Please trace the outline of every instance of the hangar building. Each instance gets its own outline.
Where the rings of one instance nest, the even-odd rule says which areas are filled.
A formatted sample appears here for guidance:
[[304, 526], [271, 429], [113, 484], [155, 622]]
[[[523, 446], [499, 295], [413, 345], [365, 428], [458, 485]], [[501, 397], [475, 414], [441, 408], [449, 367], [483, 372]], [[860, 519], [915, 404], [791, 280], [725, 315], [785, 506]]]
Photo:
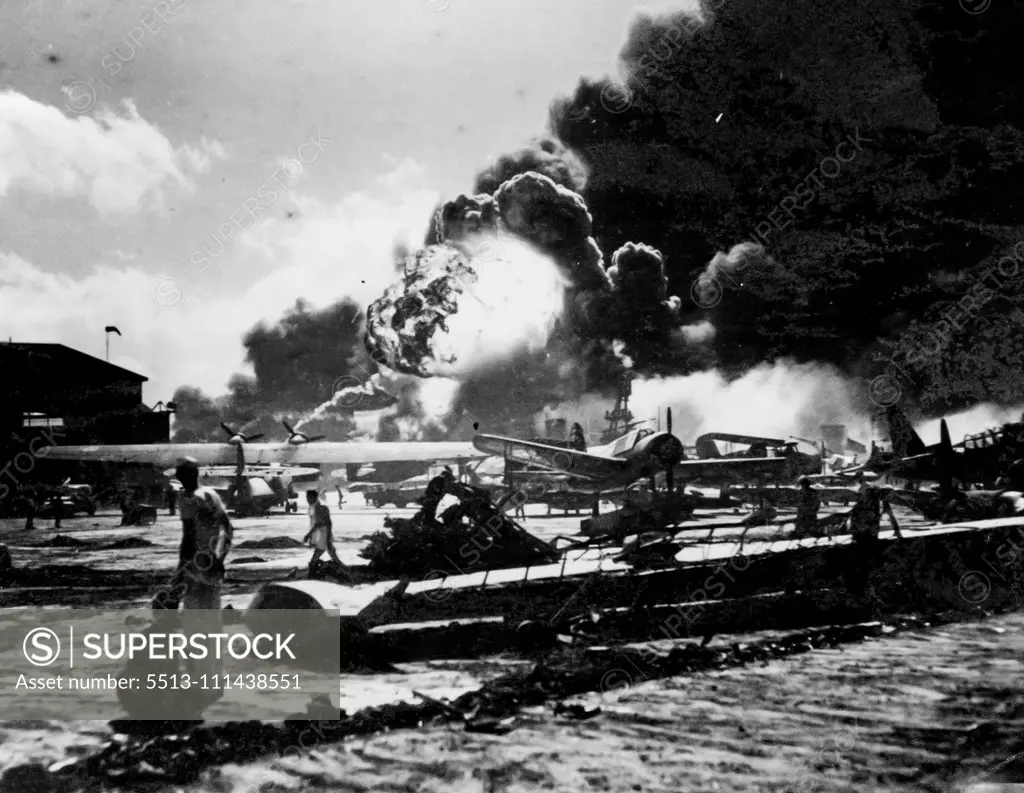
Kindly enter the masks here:
[[122, 444], [168, 442], [170, 434], [170, 410], [153, 409], [142, 403], [142, 387], [148, 378], [61, 344], [0, 342], [0, 423], [3, 445], [20, 445], [45, 432], [55, 436], [59, 444]]

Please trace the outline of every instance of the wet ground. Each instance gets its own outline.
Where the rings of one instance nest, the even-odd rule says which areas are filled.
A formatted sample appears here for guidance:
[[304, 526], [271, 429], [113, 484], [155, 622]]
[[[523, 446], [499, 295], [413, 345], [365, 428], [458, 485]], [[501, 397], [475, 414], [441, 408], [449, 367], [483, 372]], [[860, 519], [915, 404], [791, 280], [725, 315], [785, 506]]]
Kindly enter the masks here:
[[[283, 759], [273, 752], [241, 764], [214, 764], [195, 783], [154, 786], [166, 790], [505, 790], [950, 790], [1024, 750], [1020, 729], [1024, 713], [1024, 616], [1008, 614], [974, 622], [911, 630], [724, 671], [701, 672], [641, 681], [627, 667], [607, 692], [583, 695], [580, 702], [603, 709], [595, 718], [580, 722], [552, 712], [550, 703], [523, 709], [516, 729], [506, 735], [475, 734], [456, 726], [429, 727], [325, 743]], [[11, 608], [66, 604], [128, 606], [143, 605], [176, 563], [179, 523], [163, 512], [155, 526], [118, 528], [119, 513], [65, 520], [58, 533], [48, 521], [29, 533], [16, 521], [0, 522], [0, 543], [8, 544], [15, 567], [51, 570], [49, 585], [0, 590], [0, 606]], [[531, 667], [535, 659], [510, 656], [400, 665], [391, 673], [341, 676], [342, 705], [347, 711], [401, 701], [423, 702], [413, 691], [452, 700], [490, 680]], [[246, 549], [246, 543], [277, 538], [300, 540], [308, 528], [305, 515], [238, 520], [225, 601], [243, 608], [261, 581], [304, 570], [310, 552], [302, 547]], [[0, 722], [0, 769], [38, 761], [45, 765], [93, 752], [115, 733], [108, 723], [35, 722]], [[348, 505], [334, 514], [338, 552], [344, 562], [359, 564], [358, 552], [386, 514], [409, 515], [413, 510], [376, 510]], [[544, 508], [531, 508], [525, 527], [545, 540], [577, 532], [580, 517], [543, 517]], [[710, 525], [734, 522], [743, 516], [725, 512], [709, 515], [689, 536], [706, 540]], [[766, 633], [743, 637], [715, 637], [710, 648], [766, 638]], [[1017, 758], [992, 772], [1024, 782]], [[31, 790], [23, 776], [0, 783], [0, 790]], [[752, 529], [749, 538], [774, 535], [779, 528]], [[712, 539], [735, 535], [739, 530], [718, 527]], [[901, 513], [907, 529], [922, 522]], [[52, 547], [58, 534], [87, 545], [63, 541]], [[239, 564], [246, 556], [265, 560]], [[123, 542], [133, 537], [153, 544]]]

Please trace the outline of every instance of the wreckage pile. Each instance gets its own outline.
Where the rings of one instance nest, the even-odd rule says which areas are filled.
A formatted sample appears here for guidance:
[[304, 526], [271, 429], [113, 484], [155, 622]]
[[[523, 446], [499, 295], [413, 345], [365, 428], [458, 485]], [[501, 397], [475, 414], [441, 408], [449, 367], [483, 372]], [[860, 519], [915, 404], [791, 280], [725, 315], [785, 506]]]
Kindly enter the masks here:
[[420, 577], [433, 574], [461, 574], [480, 570], [525, 566], [551, 560], [532, 544], [523, 541], [520, 534], [492, 531], [485, 525], [455, 521], [428, 526], [416, 516], [411, 519], [385, 518], [384, 524], [387, 531], [374, 533], [359, 555], [368, 561], [370, 570], [376, 574], [392, 577]]
[[443, 494], [454, 496], [460, 500], [445, 510], [438, 521], [433, 516], [434, 501], [410, 519], [385, 517], [383, 526], [391, 532], [377, 532], [371, 535], [369, 543], [360, 553], [361, 557], [368, 560], [371, 573], [398, 577], [417, 577], [467, 573], [485, 569], [502, 569], [557, 561], [558, 555], [553, 548], [530, 534], [493, 505], [488, 491], [461, 483], [451, 482], [446, 485]]

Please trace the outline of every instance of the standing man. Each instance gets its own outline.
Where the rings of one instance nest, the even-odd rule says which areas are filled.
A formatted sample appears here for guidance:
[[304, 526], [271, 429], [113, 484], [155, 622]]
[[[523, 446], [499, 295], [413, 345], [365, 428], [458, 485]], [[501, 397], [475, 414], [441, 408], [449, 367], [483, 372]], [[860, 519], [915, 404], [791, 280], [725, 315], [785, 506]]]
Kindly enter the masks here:
[[308, 543], [314, 550], [309, 565], [309, 577], [314, 578], [319, 571], [320, 559], [324, 552], [328, 553], [332, 561], [343, 570], [348, 570], [338, 557], [334, 546], [332, 524], [329, 508], [319, 500], [319, 492], [314, 489], [309, 489], [306, 494], [309, 507], [310, 530], [303, 539], [303, 543]]
[[54, 528], [58, 530], [61, 526], [61, 521], [63, 505], [61, 497], [56, 494], [50, 496], [49, 502], [54, 518]]
[[454, 476], [450, 468], [445, 466], [441, 474], [431, 479], [427, 486], [425, 494], [420, 501], [422, 507], [419, 514], [424, 525], [435, 527], [440, 526], [435, 515], [437, 507], [446, 494], [448, 486], [454, 481]]
[[818, 527], [817, 517], [821, 502], [819, 495], [812, 487], [810, 478], [802, 475], [798, 481], [800, 488], [795, 530], [792, 536], [795, 539], [816, 536]]
[[867, 481], [862, 483], [858, 499], [850, 513], [851, 521], [851, 532], [854, 542], [863, 546], [875, 544], [879, 538], [881, 519], [883, 514], [887, 515], [897, 538], [903, 539], [897, 520], [892, 510], [891, 501], [892, 488], [887, 487], [884, 492], [866, 477]]
[[174, 516], [176, 510], [177, 494], [175, 489], [171, 483], [168, 483], [166, 494], [166, 502], [170, 516]]
[[872, 573], [877, 565], [880, 557], [880, 546], [879, 537], [882, 514], [887, 514], [898, 539], [903, 538], [890, 503], [891, 488], [887, 488], [885, 494], [874, 484], [869, 483], [878, 477], [868, 472], [862, 482], [859, 496], [850, 514], [850, 522], [854, 553], [851, 568], [846, 577], [850, 589], [867, 597], [869, 601], [878, 601], [873, 588], [869, 584]]
[[34, 529], [34, 519], [37, 512], [34, 494], [30, 489], [24, 489], [22, 497], [22, 508], [26, 519], [25, 530], [29, 530]]
[[885, 485], [880, 490], [879, 498], [880, 506], [879, 523], [882, 515], [886, 515], [888, 517], [896, 538], [901, 540], [904, 538], [895, 515], [892, 509], [892, 499], [894, 492], [894, 488], [890, 485]]

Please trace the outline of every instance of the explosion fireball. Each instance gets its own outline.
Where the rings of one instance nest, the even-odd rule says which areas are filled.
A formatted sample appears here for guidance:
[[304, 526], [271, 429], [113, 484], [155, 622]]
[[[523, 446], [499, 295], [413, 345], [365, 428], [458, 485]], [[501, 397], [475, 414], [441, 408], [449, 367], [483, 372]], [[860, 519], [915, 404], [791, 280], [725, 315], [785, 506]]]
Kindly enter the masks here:
[[404, 277], [367, 309], [367, 344], [375, 353], [375, 360], [395, 370], [423, 377], [440, 376], [465, 376], [479, 368], [518, 351], [543, 349], [562, 310], [567, 283], [553, 260], [513, 237], [474, 233], [458, 244], [447, 243], [429, 246], [415, 253], [407, 262]]

